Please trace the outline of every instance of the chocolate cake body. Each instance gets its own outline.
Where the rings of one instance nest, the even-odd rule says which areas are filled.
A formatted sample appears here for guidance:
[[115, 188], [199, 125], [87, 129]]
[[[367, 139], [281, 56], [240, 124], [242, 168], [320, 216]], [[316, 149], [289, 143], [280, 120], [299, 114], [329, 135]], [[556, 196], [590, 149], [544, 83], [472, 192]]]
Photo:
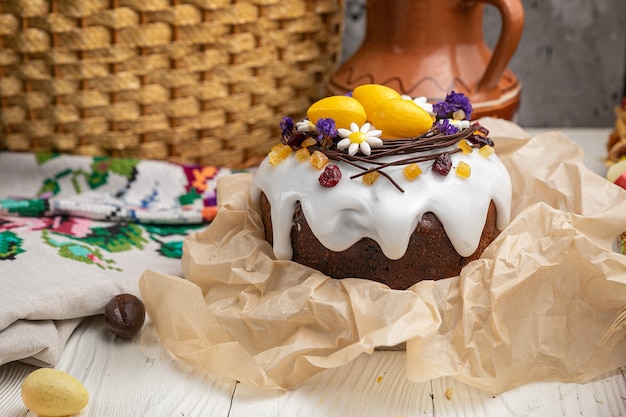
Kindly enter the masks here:
[[[472, 255], [465, 257], [458, 254], [447, 235], [442, 224], [434, 213], [428, 212], [423, 215], [411, 237], [405, 254], [401, 259], [393, 260], [386, 257], [377, 242], [369, 238], [363, 238], [346, 250], [338, 252], [327, 249], [315, 236], [309, 226], [299, 203], [296, 204], [290, 235], [293, 250], [292, 261], [311, 267], [333, 278], [340, 278], [358, 277], [380, 282], [394, 289], [406, 289], [422, 280], [435, 280], [455, 276], [459, 274], [463, 266], [479, 257], [487, 246], [501, 233], [497, 228], [497, 213], [495, 204], [491, 202], [478, 247]], [[265, 228], [265, 238], [268, 242], [273, 243], [273, 234], [270, 204], [266, 196], [262, 193], [260, 207], [263, 224]]]

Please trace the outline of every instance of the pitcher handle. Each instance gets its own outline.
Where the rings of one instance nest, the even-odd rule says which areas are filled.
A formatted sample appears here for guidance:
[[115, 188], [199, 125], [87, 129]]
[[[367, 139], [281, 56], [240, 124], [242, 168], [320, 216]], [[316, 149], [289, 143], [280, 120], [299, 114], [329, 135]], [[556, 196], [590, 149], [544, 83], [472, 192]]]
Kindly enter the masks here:
[[480, 2], [493, 5], [499, 10], [502, 20], [502, 28], [496, 46], [493, 51], [492, 56], [478, 85], [477, 94], [486, 94], [497, 87], [500, 79], [519, 44], [523, 30], [524, 22], [524, 12], [521, 0], [477, 0]]

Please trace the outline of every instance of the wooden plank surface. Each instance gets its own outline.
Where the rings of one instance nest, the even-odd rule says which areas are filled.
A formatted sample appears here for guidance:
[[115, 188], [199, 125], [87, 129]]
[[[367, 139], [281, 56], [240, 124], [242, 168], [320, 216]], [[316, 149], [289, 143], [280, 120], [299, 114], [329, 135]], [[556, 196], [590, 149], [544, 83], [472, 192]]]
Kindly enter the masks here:
[[[78, 415], [82, 417], [162, 417], [219, 416], [224, 417], [363, 416], [380, 417], [463, 416], [626, 416], [626, 368], [618, 369], [589, 384], [541, 383], [531, 384], [494, 396], [449, 378], [441, 378], [424, 383], [412, 383], [405, 378], [404, 351], [377, 351], [370, 355], [363, 355], [344, 367], [328, 370], [310, 379], [297, 389], [286, 392], [261, 390], [226, 379], [204, 374], [173, 359], [157, 340], [153, 327], [147, 322], [140, 337], [130, 341], [117, 340], [106, 330], [101, 315], [87, 319], [72, 335], [56, 368], [71, 373], [84, 383], [91, 395], [89, 406]], [[0, 367], [0, 417], [34, 417], [21, 402], [19, 391], [21, 383], [34, 366], [13, 362]], [[604, 145], [609, 129], [573, 129], [563, 132], [571, 139], [580, 144], [586, 152], [585, 163], [598, 174], [604, 175]], [[534, 135], [548, 129], [526, 129]]]
[[[619, 369], [589, 384], [539, 383], [531, 384], [494, 396], [449, 378], [441, 378], [425, 383], [412, 383], [405, 378], [404, 353], [399, 351], [377, 351], [370, 355], [362, 355], [347, 366], [324, 371], [293, 391], [261, 390], [229, 380], [203, 374], [173, 359], [158, 342], [153, 328], [148, 322], [141, 336], [129, 342], [114, 338], [104, 326], [101, 316], [85, 320], [70, 339], [57, 368], [73, 374], [84, 383], [91, 395], [89, 406], [79, 415], [100, 417], [157, 416], [186, 417], [195, 416], [248, 417], [369, 416], [373, 417], [448, 416], [626, 416], [626, 369]], [[11, 363], [0, 367], [0, 417], [36, 417], [26, 410], [19, 397], [19, 387], [24, 377], [36, 367], [18, 363]], [[446, 389], [452, 394], [446, 398]]]

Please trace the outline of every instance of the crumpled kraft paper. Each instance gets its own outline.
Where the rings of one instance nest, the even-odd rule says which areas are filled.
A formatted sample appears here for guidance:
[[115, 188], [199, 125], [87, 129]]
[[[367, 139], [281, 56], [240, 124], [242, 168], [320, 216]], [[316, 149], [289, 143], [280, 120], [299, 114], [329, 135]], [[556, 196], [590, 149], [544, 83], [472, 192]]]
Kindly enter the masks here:
[[510, 172], [514, 191], [511, 223], [477, 260], [466, 266], [459, 277], [420, 282], [406, 291], [392, 290], [379, 283], [358, 279], [334, 280], [302, 265], [273, 260], [271, 248], [264, 240], [258, 209], [249, 205], [250, 174], [227, 176], [218, 184], [219, 215], [207, 229], [186, 239], [183, 260], [184, 279], [147, 270], [140, 279], [140, 288], [146, 308], [163, 344], [177, 357], [210, 372], [264, 388], [292, 388], [324, 369], [343, 366], [362, 353], [371, 353], [377, 348], [406, 347], [407, 377], [418, 382], [446, 375], [495, 393], [534, 381], [585, 382], [626, 363], [626, 257], [611, 250], [615, 236], [626, 229], [626, 192], [584, 167], [582, 150], [557, 131], [531, 138], [519, 127], [507, 121], [487, 118], [480, 122], [489, 129], [499, 155]]

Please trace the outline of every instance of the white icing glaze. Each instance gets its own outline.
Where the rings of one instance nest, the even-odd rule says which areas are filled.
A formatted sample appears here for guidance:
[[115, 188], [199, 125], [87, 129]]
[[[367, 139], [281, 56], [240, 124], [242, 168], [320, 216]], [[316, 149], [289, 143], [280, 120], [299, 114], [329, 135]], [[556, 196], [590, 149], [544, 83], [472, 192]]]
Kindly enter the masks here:
[[[342, 173], [342, 179], [335, 187], [326, 188], [319, 185], [318, 177], [322, 173], [309, 163], [299, 161], [292, 155], [278, 165], [271, 166], [266, 158], [261, 164], [252, 182], [252, 197], [258, 201], [261, 191], [265, 193], [271, 205], [274, 253], [277, 259], [291, 260], [292, 254], [290, 235], [296, 202], [300, 201], [303, 212], [313, 233], [324, 246], [333, 251], [345, 250], [362, 238], [369, 237], [377, 242], [386, 256], [391, 259], [400, 259], [406, 251], [410, 237], [424, 213], [432, 212], [438, 217], [457, 252], [464, 257], [471, 255], [477, 248], [484, 225], [490, 201], [494, 201], [497, 211], [497, 228], [502, 231], [509, 223], [512, 190], [509, 174], [495, 153], [486, 159], [475, 150], [469, 154], [456, 153], [452, 155], [453, 168], [446, 177], [431, 171], [432, 162], [420, 164], [423, 173], [413, 181], [407, 180], [403, 173], [403, 166], [384, 168], [404, 190], [404, 194], [381, 175], [373, 185], [363, 184], [361, 177], [351, 180], [350, 176], [360, 173], [359, 169], [337, 161], [328, 161], [339, 166]], [[462, 160], [471, 166], [470, 178], [460, 178], [455, 173], [456, 166]]]

